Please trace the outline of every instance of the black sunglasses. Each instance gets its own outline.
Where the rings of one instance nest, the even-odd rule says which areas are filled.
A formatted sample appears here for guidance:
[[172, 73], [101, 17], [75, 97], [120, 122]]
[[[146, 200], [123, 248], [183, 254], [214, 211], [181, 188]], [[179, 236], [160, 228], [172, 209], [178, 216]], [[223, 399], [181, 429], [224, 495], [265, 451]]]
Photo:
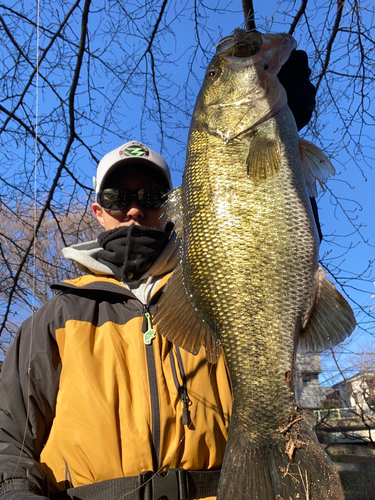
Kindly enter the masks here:
[[166, 202], [168, 190], [167, 188], [151, 187], [147, 187], [133, 190], [122, 188], [108, 188], [98, 192], [97, 200], [101, 207], [110, 210], [122, 210], [128, 207], [132, 202], [133, 198], [136, 198], [142, 207], [151, 209], [154, 208], [159, 208]]

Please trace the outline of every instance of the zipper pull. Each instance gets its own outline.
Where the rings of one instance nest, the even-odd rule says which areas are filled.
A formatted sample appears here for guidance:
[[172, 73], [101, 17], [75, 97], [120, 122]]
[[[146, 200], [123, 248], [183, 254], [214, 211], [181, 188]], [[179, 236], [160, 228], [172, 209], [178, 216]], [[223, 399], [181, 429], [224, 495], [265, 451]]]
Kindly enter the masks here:
[[186, 387], [180, 386], [179, 391], [180, 396], [183, 406], [183, 410], [182, 421], [183, 425], [188, 425], [190, 420], [190, 416], [189, 407], [192, 403], [188, 396]]
[[147, 305], [143, 305], [143, 319], [142, 332], [144, 333], [143, 338], [144, 342], [146, 345], [150, 345], [152, 341], [155, 337], [156, 333], [152, 326], [151, 313], [150, 315], [149, 309]]

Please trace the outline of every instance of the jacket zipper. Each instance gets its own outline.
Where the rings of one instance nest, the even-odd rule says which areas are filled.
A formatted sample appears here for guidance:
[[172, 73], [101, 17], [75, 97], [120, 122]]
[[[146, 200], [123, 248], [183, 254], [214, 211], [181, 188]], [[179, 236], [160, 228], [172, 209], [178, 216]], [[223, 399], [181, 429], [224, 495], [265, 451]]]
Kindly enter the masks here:
[[151, 316], [148, 305], [142, 303], [142, 312], [143, 318], [142, 331], [144, 335], [143, 338], [145, 345], [149, 382], [151, 406], [152, 446], [153, 444], [153, 471], [156, 472], [159, 468], [160, 444], [160, 414], [159, 399], [154, 352], [152, 340], [155, 336], [155, 331], [152, 327], [152, 323]]
[[[142, 304], [142, 310], [143, 320], [142, 327], [143, 339], [146, 346], [146, 355], [148, 371], [151, 402], [152, 426], [153, 459], [154, 471], [159, 470], [160, 440], [160, 415], [159, 398], [156, 374], [155, 358], [152, 341], [155, 337], [156, 333], [153, 327], [151, 315], [147, 304]], [[183, 426], [188, 425], [191, 423], [189, 407], [192, 403], [188, 395], [186, 377], [179, 347], [176, 344], [175, 348], [182, 385], [180, 385], [178, 380], [175, 362], [172, 350], [173, 344], [171, 344], [171, 348], [169, 352], [173, 379], [183, 406], [182, 421]]]

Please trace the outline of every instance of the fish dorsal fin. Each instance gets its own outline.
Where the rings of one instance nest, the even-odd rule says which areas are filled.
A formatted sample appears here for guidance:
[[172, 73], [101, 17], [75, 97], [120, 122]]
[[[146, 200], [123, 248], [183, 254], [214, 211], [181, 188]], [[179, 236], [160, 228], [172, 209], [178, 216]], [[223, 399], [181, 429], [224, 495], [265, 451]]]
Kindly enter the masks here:
[[258, 132], [256, 132], [250, 145], [249, 152], [247, 159], [247, 173], [251, 180], [256, 181], [264, 181], [275, 175], [280, 169], [281, 161], [281, 157], [279, 143], [277, 137], [268, 137]]
[[201, 346], [205, 345], [207, 360], [211, 363], [216, 363], [219, 357], [221, 350], [218, 339], [208, 324], [201, 319], [185, 289], [183, 282], [182, 265], [179, 263], [169, 280], [163, 293], [157, 304], [157, 312], [155, 316], [158, 331], [171, 342], [176, 344], [193, 354], [197, 354]]
[[323, 190], [323, 182], [327, 180], [331, 175], [335, 175], [335, 169], [331, 162], [317, 146], [306, 140], [300, 138], [299, 147], [300, 145], [300, 153], [302, 165], [309, 196], [315, 198], [318, 194], [316, 185], [316, 181], [318, 181]]
[[317, 274], [317, 285], [315, 301], [309, 318], [305, 326], [300, 335], [299, 348], [301, 352], [310, 352], [308, 351], [320, 352], [341, 342], [351, 334], [355, 327], [356, 321], [352, 310], [349, 304], [331, 282], [327, 278], [323, 269], [319, 267]]

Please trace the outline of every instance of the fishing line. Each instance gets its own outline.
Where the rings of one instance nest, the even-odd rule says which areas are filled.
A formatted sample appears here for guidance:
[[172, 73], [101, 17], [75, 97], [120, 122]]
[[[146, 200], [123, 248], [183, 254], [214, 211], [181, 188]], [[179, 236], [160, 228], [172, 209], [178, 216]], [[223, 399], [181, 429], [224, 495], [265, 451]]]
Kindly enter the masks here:
[[36, 232], [37, 218], [37, 180], [38, 174], [37, 170], [38, 144], [38, 130], [39, 92], [39, 45], [40, 31], [39, 27], [40, 19], [40, 0], [37, 0], [36, 42], [36, 72], [35, 95], [35, 114], [34, 167], [34, 198], [33, 221], [33, 238], [34, 242], [33, 247], [33, 254], [32, 258], [33, 262], [32, 281], [32, 311], [30, 333], [29, 350], [27, 374], [27, 403], [25, 425], [22, 442], [18, 459], [15, 469], [13, 473], [12, 480], [15, 476], [20, 463], [25, 446], [30, 410], [30, 396], [31, 374], [31, 362], [32, 348], [34, 329], [34, 322], [35, 302], [36, 294], [35, 290], [36, 274], [36, 248], [37, 236]]
[[[34, 153], [34, 218], [33, 237], [34, 241], [33, 250], [33, 267], [32, 290], [33, 299], [32, 308], [33, 314], [35, 310], [35, 298], [36, 294], [35, 290], [36, 266], [36, 248], [37, 236], [36, 232], [37, 218], [37, 180], [38, 174], [37, 170], [38, 140], [38, 119], [39, 103], [38, 99], [39, 95], [39, 32], [40, 0], [37, 1], [37, 29], [36, 66], [35, 114], [35, 130]], [[28, 378], [30, 379], [30, 371], [32, 340], [34, 329], [34, 313], [31, 319], [31, 333], [29, 355]], [[29, 385], [30, 380], [28, 381]]]

